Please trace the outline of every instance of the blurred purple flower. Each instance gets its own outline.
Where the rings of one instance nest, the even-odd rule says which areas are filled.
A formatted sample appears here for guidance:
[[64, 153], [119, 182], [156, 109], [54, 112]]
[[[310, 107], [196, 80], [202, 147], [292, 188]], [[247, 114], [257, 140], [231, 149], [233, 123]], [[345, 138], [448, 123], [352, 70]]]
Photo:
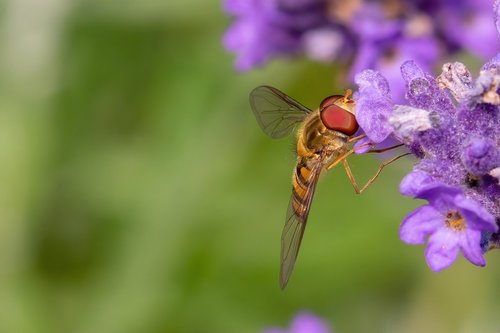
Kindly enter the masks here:
[[[434, 16], [436, 19], [439, 29], [446, 36], [448, 48], [462, 48], [475, 55], [484, 59], [490, 58], [497, 53], [498, 36], [493, 24], [492, 9], [492, 1], [453, 0], [452, 0], [442, 1], [442, 4]], [[477, 38], [479, 34], [482, 38]]]
[[400, 229], [400, 236], [403, 241], [410, 244], [424, 244], [428, 236], [428, 243], [425, 255], [428, 264], [432, 270], [439, 271], [450, 266], [455, 260], [460, 249], [467, 260], [480, 267], [485, 265], [480, 242], [482, 232], [498, 232], [498, 227], [493, 216], [477, 202], [467, 198], [458, 187], [452, 187], [439, 183], [434, 183], [421, 189], [417, 194], [417, 198], [429, 200], [429, 204], [418, 208], [403, 220]]
[[268, 62], [271, 58], [279, 56], [294, 55], [301, 50], [301, 37], [303, 33], [323, 25], [326, 20], [324, 5], [321, 1], [310, 0], [304, 1], [256, 0], [226, 0], [223, 8], [230, 14], [239, 17], [225, 33], [223, 40], [224, 45], [228, 50], [237, 53], [236, 66], [238, 70], [245, 71]]
[[332, 333], [332, 331], [328, 325], [324, 321], [318, 317], [312, 314], [305, 312], [298, 314], [293, 320], [289, 328], [287, 329], [275, 328], [271, 328], [264, 330], [264, 333]]
[[335, 61], [341, 66], [350, 66], [351, 78], [363, 69], [372, 68], [382, 72], [393, 88], [392, 93], [395, 100], [402, 100], [403, 91], [399, 74], [399, 65], [403, 60], [411, 58], [425, 71], [430, 71], [439, 59], [454, 52], [463, 50], [483, 58], [491, 57], [497, 50], [497, 37], [491, 13], [491, 3], [487, 1], [461, 0], [422, 0], [376, 1], [362, 0], [354, 1], [326, 0], [225, 0], [224, 10], [235, 18], [224, 37], [224, 45], [230, 51], [236, 53], [236, 69], [245, 71], [264, 64], [276, 57], [304, 55], [311, 59], [323, 62]]

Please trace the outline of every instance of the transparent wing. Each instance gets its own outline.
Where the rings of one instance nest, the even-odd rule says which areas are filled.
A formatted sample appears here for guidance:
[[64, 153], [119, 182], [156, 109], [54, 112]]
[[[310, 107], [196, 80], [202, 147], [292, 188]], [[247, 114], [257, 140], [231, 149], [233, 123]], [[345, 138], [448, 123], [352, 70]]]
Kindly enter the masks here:
[[290, 134], [296, 124], [302, 121], [311, 111], [311, 110], [296, 101], [277, 89], [269, 86], [259, 86], [250, 92], [250, 104], [256, 118], [260, 126], [265, 133], [274, 139], [281, 138]]
[[297, 198], [297, 192], [292, 192], [287, 212], [285, 224], [282, 232], [281, 243], [281, 256], [280, 279], [280, 285], [283, 290], [286, 286], [294, 267], [300, 247], [312, 201], [323, 164], [319, 161], [310, 171], [308, 179], [303, 182], [307, 184], [307, 188], [301, 198]]

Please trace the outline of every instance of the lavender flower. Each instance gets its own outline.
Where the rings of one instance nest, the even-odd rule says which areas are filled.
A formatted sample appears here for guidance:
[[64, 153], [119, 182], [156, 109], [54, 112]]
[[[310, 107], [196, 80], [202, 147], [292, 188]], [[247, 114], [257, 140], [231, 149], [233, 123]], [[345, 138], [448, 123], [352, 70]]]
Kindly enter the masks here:
[[332, 332], [329, 327], [324, 321], [317, 317], [312, 314], [303, 312], [305, 313], [299, 313], [293, 320], [289, 328], [288, 329], [274, 328], [265, 329], [264, 333], [330, 333]]
[[[387, 97], [388, 85], [383, 76], [376, 71], [366, 70], [355, 76], [358, 87], [356, 113], [360, 126], [372, 142], [376, 143], [389, 135], [406, 145], [418, 160], [412, 172], [402, 180], [399, 191], [404, 195], [426, 200], [430, 203], [419, 208], [404, 219], [400, 229], [400, 236], [403, 241], [412, 244], [424, 244], [427, 239], [426, 259], [432, 270], [438, 271], [452, 264], [460, 251], [474, 265], [485, 266], [483, 252], [500, 246], [500, 135], [500, 53], [483, 66], [478, 78], [474, 80], [467, 68], [462, 63], [449, 63], [444, 65], [442, 74], [436, 79], [412, 61], [406, 61], [400, 68], [405, 84], [407, 104], [396, 105]], [[495, 2], [495, 20], [498, 26], [500, 6]]]
[[489, 58], [496, 52], [497, 38], [491, 14], [491, 5], [489, 1], [461, 0], [419, 0], [373, 1], [367, 0], [351, 1], [329, 0], [225, 0], [225, 11], [236, 18], [224, 36], [224, 46], [230, 51], [236, 53], [236, 69], [245, 71], [264, 64], [276, 57], [304, 55], [314, 60], [325, 62], [335, 62], [342, 67], [351, 66], [351, 77], [363, 69], [372, 68], [381, 71], [393, 87], [393, 97], [399, 100], [403, 92], [399, 70], [400, 63], [406, 59], [412, 58], [424, 71], [429, 71], [439, 58], [463, 49], [481, 58]]
[[425, 255], [428, 263], [432, 270], [439, 271], [451, 265], [455, 260], [460, 249], [466, 258], [474, 264], [481, 266], [485, 265], [481, 247], [481, 232], [494, 232], [498, 230], [494, 217], [489, 213], [477, 202], [466, 197], [458, 187], [452, 187], [439, 183], [431, 183], [418, 191], [416, 197], [428, 200], [430, 204], [418, 208], [403, 220], [400, 230], [400, 236], [403, 241], [410, 244], [423, 244], [430, 235]]

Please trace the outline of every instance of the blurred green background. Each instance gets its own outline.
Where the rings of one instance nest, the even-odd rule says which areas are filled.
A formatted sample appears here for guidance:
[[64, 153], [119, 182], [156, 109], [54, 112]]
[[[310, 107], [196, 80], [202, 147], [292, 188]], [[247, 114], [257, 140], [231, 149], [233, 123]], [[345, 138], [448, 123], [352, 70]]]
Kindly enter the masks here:
[[[312, 107], [325, 96], [347, 87], [335, 84], [333, 68], [302, 61], [279, 61], [248, 74], [237, 74], [232, 67], [233, 57], [221, 49], [221, 36], [230, 21], [218, 1], [30, 0], [8, 0], [1, 2], [0, 111], [0, 332], [86, 332], [99, 333], [149, 332], [194, 333], [259, 332], [271, 325], [285, 326], [298, 311], [309, 310], [324, 318], [340, 332], [499, 332], [500, 256], [489, 252], [487, 269], [476, 268], [461, 258], [453, 267], [436, 275], [425, 264], [422, 247], [405, 245], [397, 239], [400, 220], [420, 203], [398, 195], [398, 182], [411, 167], [411, 159], [392, 165], [367, 192], [357, 197], [340, 167], [324, 176], [319, 186], [295, 271], [285, 292], [278, 287], [280, 236], [291, 187], [290, 180], [293, 163], [293, 140], [272, 141], [261, 133], [248, 106], [248, 92], [261, 83], [276, 86]], [[367, 180], [379, 162], [373, 155], [351, 158], [358, 178]]]

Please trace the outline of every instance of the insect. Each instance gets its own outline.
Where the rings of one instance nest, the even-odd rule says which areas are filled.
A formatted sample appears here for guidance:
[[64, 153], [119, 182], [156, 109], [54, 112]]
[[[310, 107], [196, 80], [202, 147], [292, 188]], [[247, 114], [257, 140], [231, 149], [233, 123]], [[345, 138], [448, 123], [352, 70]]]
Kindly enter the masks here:
[[[258, 123], [264, 132], [275, 140], [289, 135], [299, 124], [296, 146], [297, 162], [292, 174], [292, 193], [289, 203], [281, 239], [281, 248], [280, 285], [283, 290], [287, 284], [294, 267], [303, 236], [316, 187], [319, 177], [324, 167], [328, 170], [339, 163], [343, 163], [349, 178], [356, 192], [361, 193], [372, 183], [385, 166], [403, 155], [382, 163], [377, 172], [360, 190], [347, 163], [346, 157], [353, 153], [355, 149], [349, 149], [349, 144], [354, 143], [366, 135], [353, 136], [357, 131], [359, 127], [355, 117], [355, 101], [349, 97], [352, 91], [347, 90], [345, 95], [333, 95], [326, 98], [320, 103], [319, 109], [314, 111], [304, 106], [276, 88], [268, 86], [259, 86], [250, 93], [250, 104]], [[402, 145], [378, 150], [370, 150], [370, 152], [382, 152]]]

